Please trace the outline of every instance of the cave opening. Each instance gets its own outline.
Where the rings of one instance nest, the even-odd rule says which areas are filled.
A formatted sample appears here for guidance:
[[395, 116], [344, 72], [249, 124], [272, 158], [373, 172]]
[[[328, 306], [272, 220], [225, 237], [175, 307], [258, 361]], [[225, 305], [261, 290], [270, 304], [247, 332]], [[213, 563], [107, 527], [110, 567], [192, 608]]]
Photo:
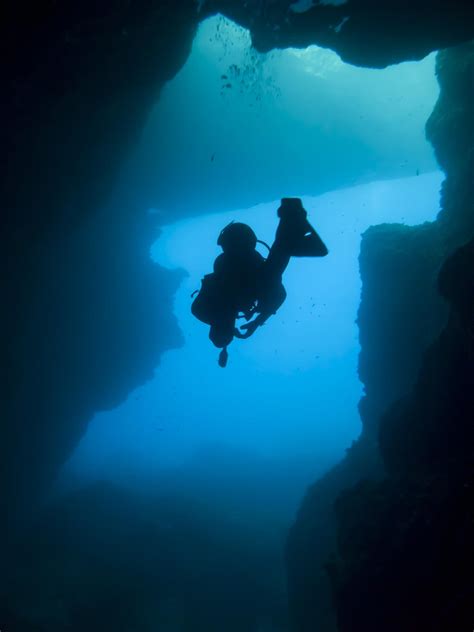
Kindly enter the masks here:
[[[414, 225], [437, 218], [441, 177], [423, 128], [438, 96], [433, 54], [424, 60], [375, 71], [345, 65], [334, 53], [315, 47], [259, 55], [251, 48], [248, 32], [218, 15], [202, 23], [187, 64], [162, 92], [120, 186], [135, 203], [145, 206], [162, 233], [150, 253], [159, 266], [186, 271], [175, 297], [174, 311], [184, 336], [182, 347], [165, 352], [152, 380], [136, 391], [118, 408], [98, 414], [61, 474], [65, 488], [104, 479], [128, 489], [184, 500], [209, 523], [225, 529], [260, 566], [271, 585], [262, 599], [262, 611], [252, 612], [262, 630], [283, 630], [286, 614], [271, 599], [284, 595], [283, 539], [307, 487], [338, 461], [361, 430], [357, 406], [363, 391], [356, 372], [359, 349], [356, 320], [360, 296], [358, 261], [361, 236], [370, 226], [387, 222]], [[329, 247], [330, 256], [323, 261], [294, 261], [285, 277], [288, 299], [277, 315], [251, 341], [232, 345], [230, 367], [223, 373], [218, 367], [204, 326], [191, 320], [189, 296], [218, 253], [215, 242], [219, 230], [232, 219], [252, 224], [259, 237], [271, 243], [276, 223], [277, 199], [285, 195], [301, 196], [312, 220]], [[185, 607], [173, 593], [167, 596], [168, 617], [176, 624], [176, 610]]]

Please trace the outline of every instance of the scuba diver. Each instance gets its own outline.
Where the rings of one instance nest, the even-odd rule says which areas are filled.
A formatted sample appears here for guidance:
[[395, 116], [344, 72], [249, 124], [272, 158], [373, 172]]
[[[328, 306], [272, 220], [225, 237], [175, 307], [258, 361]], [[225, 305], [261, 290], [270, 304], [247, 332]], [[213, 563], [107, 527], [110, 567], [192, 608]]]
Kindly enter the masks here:
[[[245, 223], [231, 222], [221, 231], [217, 243], [224, 250], [215, 260], [212, 273], [204, 276], [200, 289], [190, 308], [194, 316], [210, 326], [209, 338], [217, 348], [222, 348], [219, 357], [219, 365], [225, 368], [228, 358], [227, 348], [234, 338], [244, 339], [249, 337], [277, 311], [287, 297], [282, 281], [282, 277], [291, 257], [322, 257], [328, 254], [327, 248], [307, 219], [307, 213], [299, 198], [283, 198], [277, 213], [279, 220], [274, 242], [271, 248], [257, 238], [253, 230]], [[265, 245], [269, 251], [266, 259], [256, 250], [257, 242]], [[246, 323], [237, 328], [236, 319], [246, 319]]]

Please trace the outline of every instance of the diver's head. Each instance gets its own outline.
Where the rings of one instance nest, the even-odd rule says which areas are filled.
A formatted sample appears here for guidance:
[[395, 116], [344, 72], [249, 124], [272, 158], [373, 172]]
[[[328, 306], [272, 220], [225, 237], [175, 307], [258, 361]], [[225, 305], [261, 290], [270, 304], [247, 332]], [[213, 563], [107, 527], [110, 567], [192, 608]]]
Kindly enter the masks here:
[[302, 204], [302, 200], [299, 198], [292, 198], [289, 197], [281, 199], [281, 204], [277, 212], [279, 219], [288, 215], [298, 215], [298, 214], [306, 216], [306, 212]]
[[220, 233], [217, 243], [222, 248], [225, 253], [243, 255], [256, 249], [257, 237], [251, 228], [246, 224], [238, 222], [231, 222]]

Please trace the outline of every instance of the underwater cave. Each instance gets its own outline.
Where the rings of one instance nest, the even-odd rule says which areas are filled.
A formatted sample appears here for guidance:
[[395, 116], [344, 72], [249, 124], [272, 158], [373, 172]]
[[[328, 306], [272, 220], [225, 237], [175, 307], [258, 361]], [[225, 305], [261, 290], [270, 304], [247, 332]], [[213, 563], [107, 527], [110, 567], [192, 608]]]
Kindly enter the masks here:
[[[6, 261], [3, 288], [4, 363], [2, 433], [2, 555], [4, 571], [0, 588], [0, 629], [19, 631], [110, 630], [157, 632], [363, 632], [472, 630], [472, 503], [474, 383], [474, 239], [473, 176], [474, 16], [472, 8], [443, 2], [375, 7], [367, 0], [288, 1], [183, 0], [172, 2], [50, 6], [26, 19], [13, 9], [5, 32], [7, 97], [3, 104], [5, 152], [3, 238]], [[292, 258], [284, 275], [286, 302], [251, 338], [230, 344], [228, 367], [221, 369], [206, 326], [191, 315], [191, 296], [219, 254], [218, 233], [232, 221], [248, 223], [266, 244], [274, 240], [280, 198], [298, 197], [330, 252], [324, 259]]]

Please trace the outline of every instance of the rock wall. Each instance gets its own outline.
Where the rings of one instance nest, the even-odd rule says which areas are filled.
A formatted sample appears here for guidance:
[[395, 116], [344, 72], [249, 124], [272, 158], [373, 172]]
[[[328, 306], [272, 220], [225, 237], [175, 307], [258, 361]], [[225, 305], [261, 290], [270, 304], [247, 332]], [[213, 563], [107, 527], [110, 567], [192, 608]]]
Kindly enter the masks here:
[[368, 439], [353, 444], [342, 461], [314, 484], [307, 492], [290, 533], [287, 544], [286, 559], [288, 579], [288, 592], [290, 612], [293, 629], [299, 632], [323, 632], [336, 631], [337, 627], [336, 612], [334, 608], [329, 577], [329, 570], [333, 564], [337, 546], [337, 526], [335, 513], [332, 508], [335, 500], [343, 490], [352, 485], [354, 481], [376, 473], [380, 470], [379, 456], [374, 446]]
[[[363, 287], [358, 317], [359, 335], [361, 347], [358, 372], [366, 391], [359, 404], [362, 427], [361, 435], [348, 452], [344, 460], [309, 490], [290, 534], [287, 553], [290, 583], [290, 599], [297, 630], [305, 632], [316, 629], [327, 631], [336, 629], [336, 620], [331, 595], [328, 570], [331, 566], [331, 558], [337, 551], [337, 523], [334, 504], [339, 495], [358, 481], [367, 478], [380, 479], [385, 470], [378, 446], [379, 419], [385, 410], [403, 394], [409, 393], [416, 380], [424, 351], [446, 322], [446, 308], [437, 290], [436, 278], [442, 252], [440, 236], [436, 224], [427, 224], [420, 227], [410, 227], [402, 225], [381, 225], [370, 228], [363, 236], [359, 261]], [[305, 561], [312, 555], [313, 562], [308, 568]]]
[[447, 260], [440, 273], [440, 289], [451, 305], [450, 319], [446, 328], [425, 354], [416, 386], [408, 396], [394, 404], [382, 418], [379, 436], [380, 448], [388, 476], [381, 482], [362, 481], [339, 497], [336, 503], [339, 561], [331, 571], [340, 632], [374, 632], [380, 630], [414, 632], [421, 629], [440, 632], [453, 629], [469, 630], [473, 621], [472, 605], [474, 596], [470, 566], [474, 551], [471, 536], [473, 520], [473, 486], [474, 346], [473, 338], [474, 308], [474, 239]]
[[94, 412], [117, 406], [133, 388], [150, 379], [163, 351], [182, 342], [172, 314], [172, 298], [180, 278], [180, 273], [170, 273], [153, 264], [148, 254], [156, 229], [145, 216], [138, 223], [138, 214], [114, 206], [83, 221], [75, 231], [52, 236], [33, 246], [25, 241], [25, 264], [33, 278], [28, 286], [16, 288], [15, 331], [5, 331], [4, 351], [8, 359], [8, 368], [3, 385], [3, 418], [0, 450], [3, 515], [12, 517], [15, 509], [45, 486], [74, 449]]
[[[472, 517], [468, 510], [473, 478], [468, 466], [472, 461], [473, 376], [472, 333], [474, 298], [472, 243], [462, 246], [474, 233], [472, 160], [474, 143], [472, 102], [474, 83], [473, 44], [468, 44], [438, 54], [437, 72], [441, 88], [440, 98], [426, 128], [447, 177], [442, 191], [442, 211], [435, 223], [413, 228], [398, 226], [373, 227], [364, 236], [360, 261], [363, 290], [359, 318], [361, 350], [359, 370], [366, 391], [360, 405], [363, 428], [361, 437], [343, 462], [310, 490], [290, 535], [288, 549], [291, 603], [297, 630], [348, 631], [469, 629], [468, 569], [462, 558], [463, 541]], [[326, 618], [330, 607], [328, 577], [332, 585], [337, 620]], [[310, 556], [317, 562], [309, 570], [304, 561]], [[362, 461], [353, 459], [354, 450], [365, 455]]]
[[345, 62], [357, 65], [381, 68], [410, 59], [419, 60], [431, 52], [471, 39], [473, 35], [474, 7], [461, 0], [448, 1], [444, 0], [386, 0], [382, 3], [371, 0], [325, 1], [295, 0], [206, 0], [202, 3], [204, 13], [220, 12], [250, 29], [255, 47], [262, 52], [275, 48], [304, 47], [314, 44], [336, 51]]
[[1, 179], [2, 203], [1, 253], [3, 258], [1, 327], [4, 370], [1, 386], [2, 420], [0, 447], [2, 508], [8, 516], [43, 486], [72, 451], [95, 411], [116, 405], [152, 374], [162, 351], [180, 340], [171, 313], [171, 300], [178, 278], [157, 269], [147, 257], [155, 232], [131, 201], [107, 201], [163, 83], [175, 74], [188, 56], [198, 18], [194, 1], [147, 3], [109, 0], [104, 3], [81, 2], [49, 3], [28, 10], [21, 4], [11, 5], [0, 27], [4, 49], [2, 60], [3, 95], [1, 106], [3, 167]]
[[43, 507], [32, 523], [18, 533], [18, 539], [2, 560], [2, 576], [0, 580], [0, 619], [5, 629], [15, 632], [73, 632], [109, 630], [116, 632], [159, 632], [165, 630], [220, 632], [238, 632], [267, 629], [284, 632], [287, 628], [282, 571], [278, 554], [281, 540], [255, 528], [246, 529], [218, 507], [210, 507], [182, 493], [155, 491], [141, 495], [102, 482], [58, 499]]

